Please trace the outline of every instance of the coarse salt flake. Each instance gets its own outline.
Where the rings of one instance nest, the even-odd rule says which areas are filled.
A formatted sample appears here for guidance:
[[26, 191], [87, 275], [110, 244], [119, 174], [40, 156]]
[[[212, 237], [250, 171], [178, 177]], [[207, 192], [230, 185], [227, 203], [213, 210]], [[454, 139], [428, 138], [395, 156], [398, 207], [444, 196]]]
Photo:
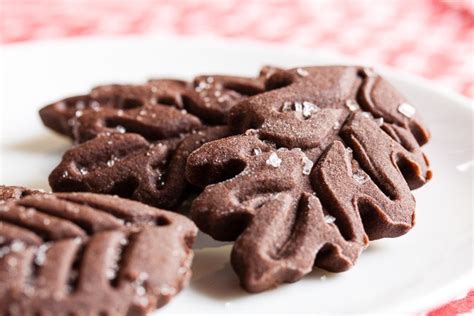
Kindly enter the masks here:
[[299, 76], [304, 77], [308, 76], [309, 74], [310, 73], [306, 70], [302, 68], [297, 68], [296, 71]]
[[374, 119], [375, 123], [379, 126], [382, 126], [384, 124], [384, 120], [383, 117], [378, 117], [380, 118], [376, 118]]
[[43, 265], [46, 260], [46, 253], [50, 246], [48, 245], [50, 244], [44, 244], [40, 246], [39, 246], [36, 252], [35, 258], [34, 261], [36, 265], [41, 266]]
[[346, 100], [345, 104], [348, 109], [353, 112], [358, 110], [360, 108], [356, 101], [351, 99], [347, 100]]
[[288, 101], [286, 101], [283, 103], [282, 110], [284, 112], [288, 112], [292, 110], [292, 103]]
[[368, 175], [362, 171], [361, 170], [357, 170], [353, 175], [353, 179], [359, 184], [362, 184], [368, 181], [369, 179]]
[[25, 249], [25, 245], [22, 241], [18, 240], [14, 240], [11, 245], [10, 247], [12, 252], [20, 252], [24, 250]]
[[121, 126], [122, 125], [117, 125], [115, 129], [118, 130], [116, 131], [122, 134], [124, 134], [126, 131], [125, 127]]
[[266, 161], [266, 164], [276, 168], [280, 167], [282, 161], [278, 156], [276, 153], [272, 153]]
[[319, 110], [319, 107], [315, 104], [311, 102], [308, 101], [304, 101], [303, 104], [303, 109], [302, 111], [303, 117], [307, 118], [311, 117], [312, 113], [313, 113]]
[[262, 154], [262, 150], [260, 148], [256, 148], [254, 149], [253, 150], [253, 155], [258, 156]]
[[336, 218], [330, 215], [325, 215], [324, 218], [325, 222], [328, 224], [334, 223], [336, 219]]
[[309, 175], [311, 172], [312, 168], [314, 164], [309, 158], [305, 155], [302, 160], [303, 162], [303, 169], [302, 173], [305, 175]]
[[416, 110], [411, 104], [404, 102], [400, 104], [398, 108], [398, 112], [399, 112], [405, 116], [405, 117], [410, 118], [414, 116], [416, 112]]

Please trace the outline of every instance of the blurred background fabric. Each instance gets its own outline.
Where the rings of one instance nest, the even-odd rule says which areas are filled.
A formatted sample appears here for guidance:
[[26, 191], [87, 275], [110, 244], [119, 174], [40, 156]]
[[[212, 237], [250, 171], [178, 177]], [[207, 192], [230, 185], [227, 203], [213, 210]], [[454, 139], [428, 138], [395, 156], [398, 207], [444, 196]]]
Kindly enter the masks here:
[[240, 38], [285, 44], [293, 44], [359, 58], [375, 63], [384, 64], [434, 80], [469, 97], [474, 97], [474, 0], [274, 0], [267, 1], [251, 0], [136, 0], [132, 1], [92, 0], [1, 0], [1, 42], [5, 44], [31, 40], [93, 35], [167, 34], [194, 35], [211, 35], [229, 38]]
[[[110, 36], [144, 34], [165, 34], [211, 36], [245, 39], [300, 46], [331, 53], [341, 54], [379, 64], [383, 64], [433, 80], [472, 99], [474, 95], [474, 0], [239, 0], [135, 0], [131, 1], [93, 0], [0, 0], [0, 44], [8, 44], [36, 40], [84, 36]], [[474, 290], [465, 295], [426, 314], [431, 316], [450, 315], [473, 312], [474, 304]]]

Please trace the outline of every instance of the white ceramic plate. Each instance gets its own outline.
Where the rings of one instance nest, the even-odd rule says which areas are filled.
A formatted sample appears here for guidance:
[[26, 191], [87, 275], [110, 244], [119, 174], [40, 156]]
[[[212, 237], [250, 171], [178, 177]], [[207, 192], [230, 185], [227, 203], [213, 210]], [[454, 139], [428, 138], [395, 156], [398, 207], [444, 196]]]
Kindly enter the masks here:
[[[330, 274], [318, 269], [299, 282], [259, 294], [248, 294], [239, 288], [237, 279], [229, 264], [230, 245], [214, 242], [202, 235], [197, 242], [193, 270], [194, 275], [189, 286], [160, 312], [167, 314], [179, 312], [317, 312], [330, 313], [353, 312], [419, 312], [438, 305], [466, 291], [472, 284], [472, 251], [473, 107], [467, 99], [422, 80], [383, 68], [377, 67], [421, 112], [433, 135], [425, 150], [432, 163], [434, 178], [430, 183], [415, 192], [417, 200], [417, 225], [411, 232], [400, 238], [373, 242], [350, 271], [339, 274]], [[68, 141], [43, 128], [36, 112], [41, 106], [63, 97], [88, 91], [94, 85], [112, 82], [140, 82], [151, 77], [171, 76], [188, 79], [199, 73], [230, 73], [255, 76], [260, 66], [267, 64], [292, 67], [302, 65], [356, 62], [314, 51], [259, 45], [247, 42], [223, 42], [208, 38], [194, 39], [133, 37], [129, 38], [99, 38], [33, 43], [3, 47], [0, 91], [1, 121], [0, 183], [48, 189], [47, 177], [69, 145]]]

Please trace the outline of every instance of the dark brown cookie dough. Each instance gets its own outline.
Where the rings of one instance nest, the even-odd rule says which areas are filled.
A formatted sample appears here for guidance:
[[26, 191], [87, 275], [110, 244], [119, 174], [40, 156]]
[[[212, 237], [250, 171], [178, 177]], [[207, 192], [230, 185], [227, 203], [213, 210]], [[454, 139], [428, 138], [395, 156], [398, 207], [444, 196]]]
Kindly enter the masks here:
[[137, 134], [128, 133], [122, 134], [102, 134], [93, 139], [72, 148], [65, 153], [60, 164], [53, 171], [49, 177], [49, 182], [54, 192], [82, 191], [117, 195], [146, 203], [155, 206], [170, 209], [176, 208], [190, 193], [191, 189], [184, 175], [187, 158], [189, 154], [204, 143], [230, 135], [226, 126], [217, 126], [203, 129], [182, 137], [159, 142], [152, 142]]
[[192, 255], [191, 247], [196, 233], [196, 228], [191, 221], [180, 215], [147, 206], [140, 203], [109, 196], [87, 193], [44, 194], [32, 195], [0, 205], [0, 315], [142, 315], [165, 304], [185, 286], [189, 280]]
[[143, 85], [117, 85], [101, 86], [93, 89], [89, 95], [69, 98], [47, 106], [40, 111], [44, 124], [56, 131], [69, 136], [79, 143], [84, 143], [69, 150], [49, 177], [51, 188], [57, 192], [82, 191], [111, 194], [133, 199], [155, 206], [174, 209], [188, 196], [190, 187], [185, 178], [184, 173], [187, 156], [205, 142], [230, 135], [228, 127], [222, 124], [227, 123], [229, 110], [233, 105], [247, 97], [264, 91], [264, 72], [256, 78], [249, 78], [226, 76], [199, 76], [190, 83], [167, 79], [151, 80]]
[[191, 183], [205, 189], [192, 203], [191, 215], [200, 229], [219, 240], [235, 240], [231, 260], [244, 288], [251, 292], [263, 291], [284, 282], [295, 282], [313, 269], [313, 265], [335, 272], [345, 271], [351, 267], [370, 240], [401, 235], [411, 229], [415, 221], [415, 201], [410, 191], [421, 186], [432, 177], [428, 162], [419, 147], [429, 140], [429, 134], [413, 107], [385, 81], [371, 70], [358, 67], [312, 67], [287, 70], [274, 70], [266, 77], [265, 86], [267, 91], [242, 101], [233, 107], [230, 114], [230, 127], [237, 135], [207, 143], [192, 153], [188, 159], [186, 174]]
[[256, 78], [206, 75], [195, 78], [192, 83], [177, 80], [163, 79], [151, 80], [147, 83], [142, 85], [109, 85], [96, 87], [87, 95], [67, 98], [47, 106], [40, 110], [40, 117], [46, 126], [61, 134], [69, 136], [77, 142], [83, 142], [105, 132], [112, 133], [122, 133], [127, 132], [139, 134], [150, 140], [162, 140], [188, 133], [201, 128], [205, 125], [221, 125], [227, 122], [228, 112], [233, 105], [247, 97], [264, 91], [263, 75]]

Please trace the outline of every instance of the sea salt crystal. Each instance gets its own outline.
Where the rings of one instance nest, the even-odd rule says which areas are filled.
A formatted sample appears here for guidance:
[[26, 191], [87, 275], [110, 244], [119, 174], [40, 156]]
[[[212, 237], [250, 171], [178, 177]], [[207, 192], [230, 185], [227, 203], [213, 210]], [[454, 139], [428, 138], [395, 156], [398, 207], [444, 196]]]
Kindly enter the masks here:
[[114, 263], [112, 267], [107, 269], [105, 274], [108, 280], [113, 280], [116, 276], [118, 267], [116, 263]]
[[243, 133], [248, 136], [253, 136], [258, 134], [257, 130], [253, 129], [248, 129]]
[[4, 257], [6, 255], [11, 251], [10, 247], [6, 246], [2, 246], [4, 247], [0, 247], [0, 258]]
[[260, 148], [256, 148], [254, 149], [253, 150], [253, 155], [258, 156], [262, 154], [262, 150]]
[[46, 218], [43, 220], [43, 224], [46, 226], [50, 225], [51, 222], [50, 219]]
[[116, 156], [112, 155], [110, 159], [107, 162], [107, 166], [110, 167], [114, 166], [116, 161], [118, 161], [118, 158]]
[[330, 215], [325, 215], [324, 218], [325, 222], [329, 224], [334, 223], [336, 219], [336, 218]]
[[65, 178], [69, 176], [69, 174], [67, 170], [62, 173], [62, 177]]
[[333, 130], [340, 130], [338, 129], [342, 126], [341, 125], [338, 121], [336, 121], [333, 126]]
[[200, 81], [198, 85], [195, 89], [195, 90], [199, 92], [205, 89], [208, 89], [209, 88], [209, 84], [208, 84], [204, 81]]
[[114, 128], [118, 131], [116, 132], [122, 133], [122, 134], [126, 132], [126, 131], [125, 127], [121, 126], [122, 125], [118, 125]]
[[297, 68], [296, 71], [299, 76], [304, 77], [308, 76], [309, 74], [310, 73], [306, 70], [302, 68]]
[[283, 112], [287, 112], [292, 111], [293, 107], [292, 109], [292, 103], [288, 101], [286, 101], [283, 103], [282, 110]]
[[282, 160], [278, 157], [276, 153], [272, 153], [268, 159], [266, 160], [266, 164], [276, 168], [280, 167]]
[[303, 169], [302, 173], [305, 175], [309, 175], [311, 171], [314, 164], [309, 158], [305, 155], [302, 160], [303, 162]]
[[50, 246], [48, 245], [50, 244], [43, 244], [37, 249], [34, 261], [36, 265], [41, 266], [43, 265], [46, 260], [46, 253]]
[[24, 250], [25, 249], [25, 245], [22, 241], [18, 240], [14, 240], [10, 246], [11, 251], [14, 252], [20, 252]]
[[87, 168], [83, 167], [82, 166], [79, 170], [82, 176], [83, 175], [87, 175], [88, 173], [88, 172]]
[[136, 288], [136, 294], [139, 296], [144, 296], [146, 293], [146, 289], [142, 286], [140, 286]]
[[[107, 250], [110, 255], [112, 264], [111, 265], [111, 266], [106, 269], [106, 277], [110, 280], [114, 280], [117, 275], [119, 268], [118, 262], [122, 252], [121, 248], [116, 249], [112, 248], [108, 248], [108, 250]], [[119, 242], [121, 245], [124, 239], [126, 243], [127, 242], [126, 238], [122, 238]]]
[[169, 295], [174, 295], [176, 293], [176, 289], [173, 287], [167, 285], [163, 285], [160, 290], [160, 292], [161, 294], [166, 296]]
[[85, 102], [81, 100], [79, 101], [77, 101], [75, 105], [76, 109], [79, 110], [83, 110], [85, 107]]
[[308, 101], [304, 101], [303, 104], [303, 109], [302, 111], [303, 117], [307, 118], [311, 117], [312, 113], [313, 113], [319, 110], [319, 107], [315, 104], [311, 102]]
[[149, 276], [148, 277], [148, 273], [144, 272], [140, 272], [138, 276], [137, 281], [141, 282], [141, 284], [145, 283], [143, 282], [147, 280]]
[[414, 116], [416, 112], [416, 110], [411, 104], [404, 102], [400, 104], [398, 108], [398, 112], [399, 112], [408, 118], [410, 118]]
[[373, 118], [373, 116], [370, 112], [364, 111], [363, 110], [362, 114], [364, 117], [369, 118]]
[[362, 184], [368, 181], [369, 179], [368, 175], [363, 172], [364, 171], [358, 170], [353, 174], [353, 178], [358, 184]]
[[384, 120], [383, 117], [378, 117], [380, 118], [376, 118], [374, 119], [375, 123], [379, 126], [382, 126], [384, 124]]
[[131, 284], [134, 289], [136, 297], [135, 300], [138, 304], [144, 305], [148, 304], [148, 300], [146, 296], [146, 288], [144, 287], [144, 283], [148, 278], [148, 274], [143, 272], [141, 272], [138, 276], [136, 280]]
[[120, 244], [120, 245], [124, 246], [128, 244], [128, 242], [127, 238], [123, 237], [124, 238], [121, 238], [119, 242]]
[[136, 301], [140, 306], [144, 306], [148, 305], [149, 301], [147, 297], [145, 296], [141, 296], [143, 297], [139, 297]]
[[214, 78], [212, 77], [207, 77], [206, 80], [207, 83], [210, 84], [214, 82]]
[[300, 102], [294, 102], [294, 108], [296, 112], [300, 112], [300, 114], [303, 110], [303, 104]]
[[120, 109], [120, 110], [117, 111], [117, 115], [119, 116], [123, 116], [124, 112], [124, 111]]
[[345, 104], [348, 109], [353, 112], [358, 110], [360, 108], [356, 101], [355, 101], [351, 99], [347, 100], [346, 100]]
[[100, 107], [100, 103], [96, 101], [92, 101], [90, 104], [90, 108], [94, 111], [97, 111], [95, 112], [99, 111]]
[[75, 112], [75, 117], [79, 118], [80, 117], [83, 115], [83, 111], [79, 110]]

